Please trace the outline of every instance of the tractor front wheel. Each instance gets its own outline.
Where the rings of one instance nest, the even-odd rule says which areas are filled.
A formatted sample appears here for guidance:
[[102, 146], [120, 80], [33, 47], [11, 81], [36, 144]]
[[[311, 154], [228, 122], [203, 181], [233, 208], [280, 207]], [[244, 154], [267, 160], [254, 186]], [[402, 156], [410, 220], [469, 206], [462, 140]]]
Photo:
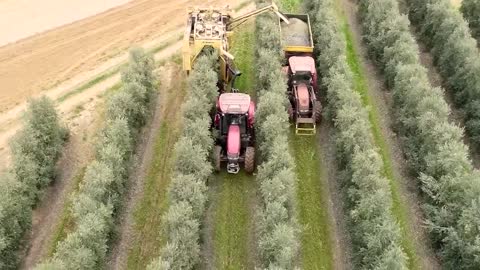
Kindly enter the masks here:
[[221, 155], [222, 147], [217, 145], [214, 149], [214, 168], [216, 172], [220, 172], [221, 168]]
[[255, 169], [255, 148], [253, 147], [247, 147], [245, 155], [245, 171], [248, 173], [253, 173]]
[[315, 100], [314, 108], [315, 116], [315, 120], [317, 124], [320, 124], [322, 119], [322, 106], [321, 102], [317, 100], [316, 102]]

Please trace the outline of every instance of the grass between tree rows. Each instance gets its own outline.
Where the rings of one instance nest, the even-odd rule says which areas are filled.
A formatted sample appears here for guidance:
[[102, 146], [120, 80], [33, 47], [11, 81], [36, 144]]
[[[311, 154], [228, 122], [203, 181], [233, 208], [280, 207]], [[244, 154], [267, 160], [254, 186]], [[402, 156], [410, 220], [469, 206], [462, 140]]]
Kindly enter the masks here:
[[353, 34], [350, 29], [347, 19], [341, 10], [341, 6], [337, 6], [337, 13], [343, 25], [342, 30], [346, 38], [347, 50], [347, 62], [354, 76], [354, 85], [355, 89], [361, 96], [363, 105], [369, 109], [369, 118], [372, 128], [372, 132], [375, 144], [378, 148], [383, 162], [383, 174], [388, 179], [392, 195], [392, 211], [400, 225], [402, 238], [402, 246], [409, 259], [409, 269], [420, 269], [419, 259], [412, 239], [414, 238], [409, 223], [408, 211], [400, 196], [400, 188], [398, 180], [395, 176], [392, 161], [392, 154], [387, 144], [386, 139], [382, 133], [381, 128], [381, 122], [378, 110], [374, 102], [370, 97], [368, 91], [368, 85], [366, 76], [361, 66], [359, 56], [354, 46]]
[[296, 136], [293, 127], [289, 137], [290, 148], [294, 158], [296, 167], [297, 187], [298, 219], [302, 227], [301, 240], [301, 260], [303, 269], [333, 269], [333, 246], [331, 242], [331, 230], [329, 225], [328, 202], [324, 195], [327, 192], [321, 182], [322, 173], [325, 169], [322, 165], [323, 163], [320, 157], [316, 136]]
[[[219, 193], [216, 202], [214, 217], [214, 249], [217, 269], [247, 269], [250, 263], [248, 248], [249, 231], [254, 215], [249, 208], [249, 198], [256, 188], [255, 181], [255, 177], [247, 174], [243, 171], [236, 175], [232, 175], [222, 171], [217, 175], [215, 180], [219, 185]], [[235, 32], [232, 47], [232, 52], [235, 57], [237, 67], [243, 74], [237, 79], [235, 87], [239, 89], [240, 92], [249, 94], [255, 99], [255, 93], [253, 89], [254, 55], [254, 24], [249, 22]]]
[[249, 254], [248, 250], [249, 228], [251, 228], [251, 223], [253, 219], [253, 213], [250, 212], [248, 199], [255, 190], [255, 178], [242, 171], [238, 175], [233, 175], [223, 172], [217, 175], [215, 181], [219, 182], [219, 191], [218, 198], [215, 203], [219, 204], [215, 206], [214, 239], [214, 249], [217, 269], [247, 269], [249, 264]]

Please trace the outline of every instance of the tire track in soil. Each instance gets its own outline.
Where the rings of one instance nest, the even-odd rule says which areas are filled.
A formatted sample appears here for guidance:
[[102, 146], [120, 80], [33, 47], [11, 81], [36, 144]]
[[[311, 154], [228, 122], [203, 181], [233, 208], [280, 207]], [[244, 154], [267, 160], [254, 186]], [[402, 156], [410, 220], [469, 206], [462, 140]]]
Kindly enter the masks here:
[[347, 18], [350, 29], [352, 32], [353, 44], [358, 54], [361, 66], [366, 77], [368, 88], [368, 94], [379, 113], [381, 131], [391, 154], [390, 158], [392, 162], [394, 177], [398, 182], [400, 197], [401, 201], [406, 205], [407, 214], [410, 222], [406, 226], [407, 232], [414, 237], [413, 241], [415, 250], [418, 258], [421, 269], [440, 269], [440, 263], [435, 254], [424, 225], [424, 215], [421, 208], [422, 202], [419, 192], [418, 181], [409, 174], [409, 169], [402, 150], [401, 140], [393, 130], [395, 123], [391, 110], [393, 101], [391, 93], [386, 90], [382, 76], [373, 63], [368, 57], [368, 52], [362, 40], [362, 32], [357, 4], [352, 0], [338, 0]]

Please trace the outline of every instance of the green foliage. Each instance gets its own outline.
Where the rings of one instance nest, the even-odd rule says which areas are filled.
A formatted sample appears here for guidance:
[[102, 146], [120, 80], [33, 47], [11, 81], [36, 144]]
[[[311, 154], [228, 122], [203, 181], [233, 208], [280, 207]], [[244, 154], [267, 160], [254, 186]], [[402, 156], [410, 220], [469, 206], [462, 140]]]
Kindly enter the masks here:
[[462, 4], [460, 9], [462, 13], [464, 18], [468, 21], [473, 36], [478, 40], [480, 36], [480, 1], [476, 0], [462, 0]]
[[126, 70], [122, 75], [123, 88], [109, 100], [106, 115], [107, 123], [100, 134], [96, 149], [96, 159], [88, 166], [79, 190], [72, 199], [72, 214], [75, 224], [75, 228], [63, 241], [59, 242], [53, 257], [43, 264], [39, 265], [36, 269], [99, 269], [103, 264], [108, 248], [109, 236], [114, 226], [114, 220], [115, 212], [120, 203], [124, 188], [124, 183], [128, 176], [131, 157], [133, 153], [135, 143], [134, 139], [138, 131], [145, 122], [150, 112], [151, 102], [157, 83], [153, 71], [154, 65], [152, 57], [143, 53], [142, 49], [133, 49], [130, 54], [130, 61]]
[[[442, 89], [432, 87], [429, 82], [426, 70], [420, 65], [418, 48], [410, 34], [408, 22], [405, 17], [400, 15], [397, 2], [393, 0], [362, 0], [360, 10], [367, 43], [371, 53], [385, 73], [388, 85], [393, 91], [394, 105], [401, 132], [405, 139], [405, 146], [407, 158], [412, 169], [419, 177], [426, 201], [424, 207], [431, 236], [442, 257], [446, 269], [478, 269], [480, 265], [478, 258], [480, 246], [478, 241], [480, 224], [478, 218], [474, 216], [477, 200], [480, 196], [480, 173], [474, 169], [468, 156], [468, 150], [463, 141], [463, 130], [449, 122], [449, 108], [443, 97]], [[474, 42], [468, 39], [468, 30], [463, 20], [447, 1], [423, 1], [411, 0], [410, 18], [422, 26], [422, 32], [435, 57], [435, 61], [446, 78], [449, 86], [457, 92], [457, 99], [478, 114], [478, 107], [474, 109], [471, 104], [476, 104], [476, 81], [479, 73], [475, 71], [478, 55]], [[467, 111], [467, 122], [472, 125], [476, 124], [475, 119], [468, 116], [473, 114]]]
[[[258, 231], [259, 235], [258, 246], [263, 266], [267, 269], [294, 269], [295, 261], [299, 247], [298, 239], [299, 227], [296, 220], [295, 205], [295, 196], [296, 184], [293, 159], [288, 148], [288, 120], [287, 107], [288, 101], [285, 95], [286, 87], [286, 79], [281, 71], [283, 57], [277, 19], [269, 15], [262, 15], [256, 19], [256, 44], [255, 79], [258, 96], [258, 109], [256, 115], [257, 145], [263, 163], [258, 169], [257, 180], [260, 184], [262, 199], [262, 206], [259, 212]], [[256, 1], [258, 5], [265, 4], [261, 1]]]
[[31, 226], [31, 203], [28, 197], [24, 196], [25, 184], [20, 181], [10, 174], [0, 174], [0, 181], [0, 208], [0, 269], [16, 269], [18, 261], [16, 251], [24, 234]]
[[32, 204], [43, 194], [44, 188], [55, 178], [55, 165], [60, 155], [64, 140], [67, 136], [67, 129], [61, 125], [53, 101], [44, 96], [39, 99], [30, 101], [24, 117], [24, 126], [14, 137], [11, 143], [13, 164], [13, 170], [18, 180], [24, 182], [27, 189], [25, 191]]
[[206, 182], [211, 174], [212, 170], [209, 158], [214, 142], [209, 129], [211, 122], [209, 114], [215, 101], [218, 91], [217, 85], [218, 77], [216, 70], [218, 55], [206, 53], [197, 59], [193, 70], [189, 78], [189, 93], [187, 101], [183, 104], [183, 119], [184, 129], [182, 135], [175, 145], [175, 159], [173, 177], [170, 184], [168, 193], [170, 205], [168, 210], [163, 218], [167, 243], [162, 252], [161, 257], [151, 262], [147, 269], [192, 269], [200, 262], [200, 225], [207, 199], [207, 191]]
[[[455, 105], [464, 111], [466, 132], [470, 136], [473, 146], [480, 150], [480, 129], [478, 128], [480, 121], [480, 114], [477, 106], [480, 102], [480, 56], [478, 52], [477, 43], [471, 34], [467, 23], [464, 19], [459, 11], [453, 8], [448, 0], [432, 1], [426, 1], [410, 0], [411, 11], [410, 15], [414, 22], [420, 26], [422, 36], [433, 54], [434, 62], [448, 86], [448, 90], [455, 96]], [[467, 14], [471, 12], [472, 16], [478, 16], [476, 11], [480, 2], [476, 1], [465, 1], [463, 9]], [[471, 24], [478, 24], [477, 20], [467, 16], [467, 18], [471, 18]], [[476, 34], [478, 30], [473, 26], [473, 33]]]
[[[400, 228], [395, 219], [392, 212], [392, 199], [388, 181], [382, 174], [382, 164], [380, 156], [374, 145], [369, 118], [367, 110], [363, 107], [361, 97], [353, 88], [352, 74], [346, 59], [346, 43], [336, 16], [334, 2], [330, 0], [307, 1], [313, 22], [313, 28], [319, 72], [322, 78], [322, 84], [327, 88], [328, 114], [333, 120], [336, 130], [337, 157], [344, 172], [348, 193], [348, 206], [350, 222], [352, 227], [351, 233], [355, 251], [354, 261], [359, 269], [407, 269], [407, 258], [401, 246]], [[382, 43], [376, 39], [376, 47], [381, 47]]]
[[0, 186], [1, 192], [0, 199], [0, 269], [16, 269], [18, 261], [18, 249], [25, 232], [31, 227], [31, 218], [32, 208], [43, 193], [45, 189], [55, 178], [55, 166], [60, 155], [63, 144], [68, 135], [68, 131], [60, 122], [53, 102], [44, 96], [30, 101], [23, 119], [24, 125], [22, 129], [16, 133], [11, 143], [12, 155], [12, 163], [11, 174], [0, 175]]

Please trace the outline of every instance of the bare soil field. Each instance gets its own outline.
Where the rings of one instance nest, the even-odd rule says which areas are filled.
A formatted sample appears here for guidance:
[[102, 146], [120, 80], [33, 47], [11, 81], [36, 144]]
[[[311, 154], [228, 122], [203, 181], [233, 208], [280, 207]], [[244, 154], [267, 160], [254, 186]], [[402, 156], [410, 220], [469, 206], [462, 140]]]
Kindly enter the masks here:
[[71, 0], [67, 1], [59, 0], [44, 0], [40, 1], [30, 0], [2, 0], [0, 3], [0, 10], [2, 14], [0, 18], [0, 25], [7, 25], [12, 22], [15, 22], [15, 27], [2, 27], [0, 37], [0, 46], [15, 42], [23, 38], [67, 24], [99, 13], [131, 1], [132, 0], [104, 0], [100, 1], [94, 0]]
[[[183, 23], [185, 8], [190, 5], [197, 5], [205, 2], [198, 0], [177, 0], [173, 6], [171, 1], [165, 0], [154, 1], [150, 0], [136, 0], [98, 15], [65, 26], [0, 48], [0, 83], [2, 87], [0, 94], [0, 112], [7, 110], [25, 101], [28, 97], [36, 95], [57, 85], [83, 72], [89, 71], [107, 60], [120, 54], [133, 45], [142, 43], [163, 35], [169, 31], [180, 30]], [[240, 1], [222, 1], [214, 0], [211, 4], [233, 4]]]

